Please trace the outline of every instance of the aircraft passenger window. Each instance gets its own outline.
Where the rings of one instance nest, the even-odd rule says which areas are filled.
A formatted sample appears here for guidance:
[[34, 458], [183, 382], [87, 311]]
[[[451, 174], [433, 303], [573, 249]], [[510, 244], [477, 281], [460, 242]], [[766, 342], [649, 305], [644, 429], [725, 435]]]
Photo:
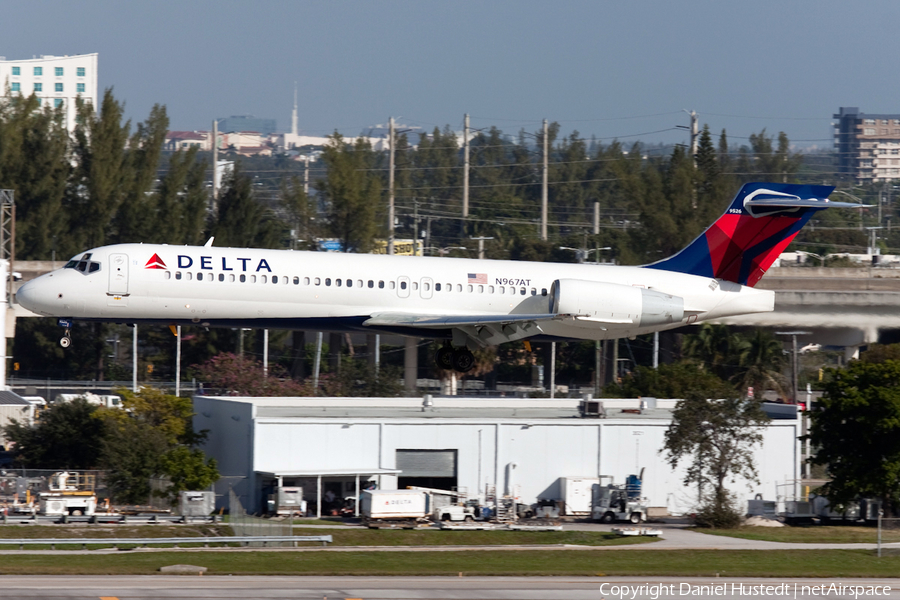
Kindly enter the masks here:
[[165, 279], [171, 279], [171, 273], [170, 271], [166, 271], [165, 274]]
[[342, 281], [339, 277], [335, 280], [335, 284], [337, 287], [341, 287], [342, 285]]
[[241, 274], [239, 278], [240, 282], [242, 283], [246, 282], [246, 276], [247, 275]]
[[257, 279], [257, 276], [255, 275], [251, 275], [250, 278], [250, 283], [256, 283]]
[[304, 280], [304, 285], [306, 286], [310, 285], [311, 281], [309, 277], [305, 277]]
[[229, 282], [235, 282], [235, 275], [233, 274], [229, 274]]
[[357, 280], [357, 287], [363, 287], [363, 281], [361, 280]]
[[499, 286], [498, 290], [501, 295], [505, 294], [505, 287], [501, 286]]
[[418, 282], [412, 282], [412, 289], [414, 290], [418, 290]]
[[181, 280], [182, 278], [182, 273], [179, 271], [175, 273], [175, 276], [176, 280]]
[[396, 286], [396, 284], [394, 281], [390, 281], [389, 284], [389, 289], [394, 290]]
[[520, 289], [520, 295], [526, 295], [526, 287], [525, 289], [524, 287]]
[[541, 295], [543, 296], [547, 296], [547, 290], [546, 288], [542, 288]]
[[509, 289], [510, 296], [511, 295], [515, 295], [516, 291], [514, 287], [510, 286]]
[[225, 279], [224, 274], [220, 273], [218, 276], [218, 281], [223, 282], [224, 282]]
[[192, 279], [192, 273], [190, 272], [186, 272], [185, 275], [185, 279], [189, 281]]
[[483, 293], [484, 291], [484, 287], [483, 285], [479, 285], [478, 288], [478, 293]]
[[204, 273], [200, 272], [198, 274], [197, 272], [196, 279], [199, 281], [203, 280], [203, 274]]
[[[430, 285], [426, 282], [427, 283], [423, 283], [423, 291], [429, 291], [430, 289]], [[437, 284], [438, 286], [441, 284]]]
[[462, 292], [462, 286], [461, 284], [457, 284], [456, 288], [457, 288], [456, 292]]
[[372, 280], [368, 280], [367, 284], [370, 289], [374, 288], [374, 281]]
[[495, 290], [494, 291], [494, 286], [488, 286], [488, 293], [493, 294]]
[[100, 270], [100, 265], [99, 263], [91, 262], [89, 266], [89, 272], [92, 273], [96, 272], [96, 271]]
[[[295, 285], [299, 285], [300, 281], [300, 278], [296, 276], [293, 279], [294, 286]], [[310, 279], [306, 278], [306, 282], [304, 282], [308, 285], [309, 284], [309, 280]]]
[[536, 290], [535, 288], [531, 288], [531, 295], [534, 296], [536, 295]]
[[346, 287], [348, 287], [348, 288], [353, 286], [353, 280], [351, 279], [347, 279], [346, 282]]
[[400, 288], [403, 290], [407, 289], [407, 282], [403, 281], [400, 284]]
[[329, 278], [325, 278], [325, 285], [327, 286], [331, 286], [331, 279]]
[[317, 286], [321, 285], [321, 279], [318, 277], [316, 277], [314, 281], [314, 284]]
[[[285, 285], [289, 283], [288, 278], [289, 277], [285, 276], [281, 278], [282, 284], [283, 285]], [[299, 280], [300, 279], [296, 278], [294, 279], [298, 280], [294, 282], [298, 284]]]
[[435, 290], [436, 292], [440, 292], [441, 290], [441, 283], [435, 283]]
[[384, 281], [382, 280], [381, 279], [378, 283], [379, 290], [384, 288]]
[[468, 285], [467, 287], [467, 291], [470, 293], [472, 293], [474, 288], [473, 285]]
[[278, 282], [278, 277], [277, 275], [273, 275], [272, 278], [272, 282], [273, 284], [277, 284]]
[[453, 287], [452, 284], [448, 283], [447, 285], [446, 283], [446, 290], [447, 292], [451, 292], [453, 291]]
[[267, 283], [267, 275], [260, 275], [260, 282], [263, 283]]

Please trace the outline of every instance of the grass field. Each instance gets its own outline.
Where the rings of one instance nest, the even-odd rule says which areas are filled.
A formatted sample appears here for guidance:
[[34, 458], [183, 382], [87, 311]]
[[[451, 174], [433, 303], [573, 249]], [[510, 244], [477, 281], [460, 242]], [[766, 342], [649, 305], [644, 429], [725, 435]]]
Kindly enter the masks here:
[[614, 550], [500, 550], [457, 552], [215, 552], [127, 552], [111, 555], [60, 554], [56, 555], [4, 555], [0, 561], [0, 574], [95, 574], [99, 575], [154, 574], [164, 565], [187, 564], [208, 567], [207, 575], [388, 575], [539, 576], [580, 576], [623, 575], [640, 576], [808, 577], [900, 577], [900, 556], [876, 557], [869, 551], [848, 550], [754, 551], [715, 551], [697, 550], [663, 551], [640, 550], [618, 551]]
[[[877, 530], [873, 527], [841, 526], [800, 526], [776, 528], [748, 526], [730, 530], [696, 529], [700, 533], [723, 536], [766, 541], [797, 543], [877, 543]], [[900, 530], [893, 529], [882, 531], [882, 543], [900, 542]]]
[[[296, 529], [294, 533], [298, 535], [332, 535], [333, 541], [332, 546], [441, 546], [463, 545], [482, 546], [507, 545], [578, 545], [591, 546], [626, 545], [653, 542], [654, 538], [621, 537], [607, 532], [563, 531], [476, 531], [418, 530], [372, 530], [363, 528], [343, 529]], [[31, 539], [50, 538], [69, 538], [76, 540], [83, 538], [116, 537], [120, 538], [137, 537], [204, 537], [204, 541], [218, 540], [224, 542], [232, 535], [230, 527], [221, 525], [178, 526], [168, 525], [128, 526], [8, 526], [0, 528], [0, 538], [27, 538]], [[59, 546], [64, 549], [81, 548], [80, 543], [70, 546]], [[30, 549], [44, 549], [36, 545], [26, 547]], [[308, 544], [318, 546], [317, 541]]]

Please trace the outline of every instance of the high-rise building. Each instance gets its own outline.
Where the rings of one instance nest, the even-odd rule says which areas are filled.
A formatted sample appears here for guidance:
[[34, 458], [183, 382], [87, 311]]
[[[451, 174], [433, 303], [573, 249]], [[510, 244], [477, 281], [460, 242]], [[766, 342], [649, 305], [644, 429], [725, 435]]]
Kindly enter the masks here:
[[832, 116], [838, 120], [835, 124], [835, 146], [837, 153], [838, 173], [851, 176], [860, 182], [874, 182], [900, 179], [900, 114], [867, 114], [859, 112], [858, 107], [841, 107], [839, 113]]
[[0, 57], [0, 83], [14, 95], [30, 96], [33, 92], [43, 106], [64, 107], [65, 125], [70, 132], [74, 129], [76, 121], [76, 98], [80, 98], [96, 108], [98, 97], [98, 53], [71, 56], [52, 56], [48, 55], [22, 60], [8, 60], [4, 57]]
[[267, 136], [276, 132], [276, 120], [263, 118], [258, 118], [251, 115], [238, 115], [220, 119], [218, 121], [218, 130], [223, 133], [240, 132], [255, 132], [263, 136]]

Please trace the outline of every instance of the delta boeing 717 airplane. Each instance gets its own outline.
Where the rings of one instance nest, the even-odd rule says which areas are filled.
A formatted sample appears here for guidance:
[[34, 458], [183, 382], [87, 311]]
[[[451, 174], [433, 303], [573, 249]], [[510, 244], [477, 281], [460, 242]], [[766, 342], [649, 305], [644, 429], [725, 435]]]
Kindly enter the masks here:
[[58, 318], [66, 333], [59, 343], [68, 348], [71, 320], [219, 327], [279, 328], [317, 331], [383, 333], [446, 340], [434, 357], [439, 367], [466, 372], [475, 364], [471, 349], [519, 340], [597, 340], [629, 337], [725, 317], [774, 310], [774, 292], [753, 287], [815, 212], [830, 207], [860, 207], [856, 204], [828, 202], [833, 187], [771, 183], [750, 183], [743, 186], [722, 217], [683, 250], [669, 258], [642, 267], [310, 252], [243, 248], [200, 247], [125, 243], [91, 249], [73, 258], [64, 267], [25, 283], [17, 292], [17, 303], [37, 314]]

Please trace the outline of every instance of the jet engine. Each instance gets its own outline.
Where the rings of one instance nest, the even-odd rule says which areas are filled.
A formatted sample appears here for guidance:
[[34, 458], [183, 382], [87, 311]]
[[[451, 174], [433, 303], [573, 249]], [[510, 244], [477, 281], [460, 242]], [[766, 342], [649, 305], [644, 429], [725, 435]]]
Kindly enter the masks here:
[[551, 313], [573, 315], [579, 320], [611, 325], [636, 325], [640, 327], [657, 326], [681, 322], [684, 316], [684, 300], [680, 297], [641, 287], [612, 283], [570, 279], [558, 279], [552, 285], [549, 300]]

